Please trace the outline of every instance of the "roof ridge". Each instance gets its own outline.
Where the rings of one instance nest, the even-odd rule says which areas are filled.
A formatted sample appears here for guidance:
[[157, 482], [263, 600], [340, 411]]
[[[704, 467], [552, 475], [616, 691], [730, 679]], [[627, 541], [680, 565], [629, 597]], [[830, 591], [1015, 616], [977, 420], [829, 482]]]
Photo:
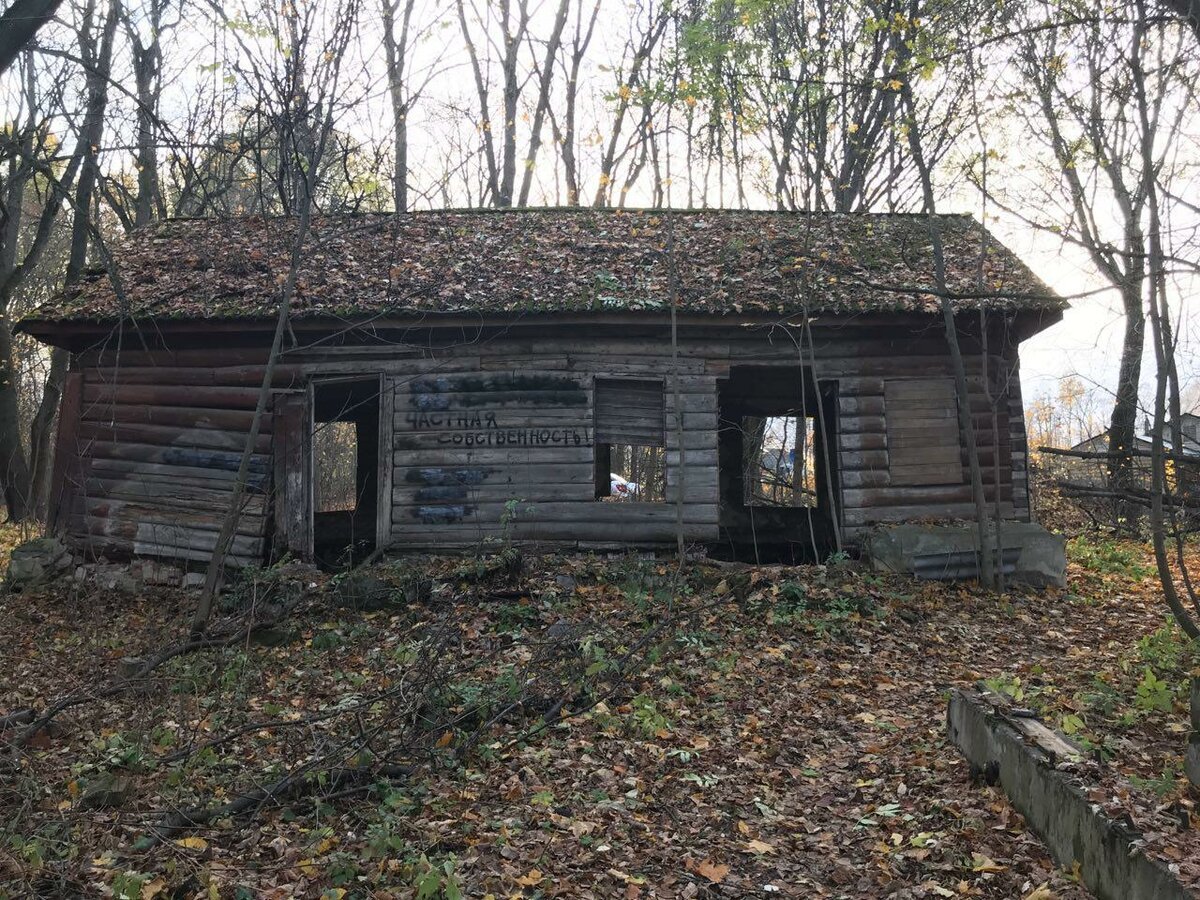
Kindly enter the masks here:
[[[724, 216], [763, 215], [783, 217], [810, 217], [829, 218], [836, 217], [872, 219], [914, 219], [927, 217], [927, 213], [908, 211], [865, 211], [797, 210], [697, 207], [604, 207], [580, 206], [525, 206], [521, 207], [451, 207], [400, 212], [386, 210], [315, 214], [312, 219], [331, 220], [350, 220], [374, 217], [420, 217], [442, 215], [490, 215], [533, 214], [610, 215], [615, 217], [623, 215], [720, 215]], [[215, 224], [226, 222], [265, 221], [294, 221], [299, 217], [291, 214], [254, 214], [219, 217], [211, 216], [175, 216], [149, 223], [146, 228], [175, 223], [209, 222]], [[971, 212], [951, 211], [931, 214], [938, 219], [963, 219], [978, 221]]]

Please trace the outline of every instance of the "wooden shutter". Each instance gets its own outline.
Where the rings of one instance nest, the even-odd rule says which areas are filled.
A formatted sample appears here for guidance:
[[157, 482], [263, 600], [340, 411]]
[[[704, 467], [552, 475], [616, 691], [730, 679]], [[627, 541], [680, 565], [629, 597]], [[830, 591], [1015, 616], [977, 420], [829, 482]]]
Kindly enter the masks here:
[[664, 443], [665, 420], [664, 387], [662, 380], [597, 378], [595, 382], [594, 399], [594, 439], [595, 443], [662, 447]]
[[891, 485], [942, 485], [963, 483], [956, 394], [953, 380], [949, 378], [920, 378], [885, 381], [885, 411]]
[[310, 392], [278, 395], [275, 401], [273, 446], [275, 479], [274, 494], [277, 552], [288, 551], [302, 559], [311, 559], [313, 553], [311, 474], [311, 438], [312, 434]]

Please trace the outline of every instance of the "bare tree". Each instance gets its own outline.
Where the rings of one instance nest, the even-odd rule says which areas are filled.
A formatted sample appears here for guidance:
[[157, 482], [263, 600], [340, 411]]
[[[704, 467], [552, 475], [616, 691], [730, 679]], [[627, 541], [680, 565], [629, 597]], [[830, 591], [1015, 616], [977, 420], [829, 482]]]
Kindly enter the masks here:
[[[1109, 482], [1113, 490], [1126, 494], [1134, 487], [1135, 473], [1130, 451], [1134, 448], [1139, 412], [1138, 397], [1145, 337], [1149, 242], [1150, 185], [1167, 163], [1182, 125], [1186, 104], [1171, 104], [1169, 97], [1179, 85], [1183, 48], [1175, 37], [1161, 60], [1160, 75], [1147, 84], [1149, 113], [1143, 125], [1136, 114], [1130, 44], [1136, 33], [1127, 20], [1104, 16], [1100, 7], [1069, 29], [1057, 27], [1037, 28], [1038, 23], [1053, 22], [1059, 6], [1053, 1], [1027, 7], [1017, 42], [1016, 68], [1029, 91], [1036, 113], [1028, 116], [1027, 139], [1042, 142], [1051, 159], [1042, 182], [1052, 186], [1032, 205], [1040, 211], [1029, 215], [1028, 185], [1009, 180], [1009, 189], [993, 194], [1006, 209], [1017, 212], [1029, 223], [1059, 235], [1084, 250], [1098, 273], [1119, 295], [1125, 324], [1123, 343], [1109, 427]], [[1118, 513], [1126, 528], [1136, 515], [1136, 507], [1126, 504]], [[1018, 115], [1026, 114], [1022, 103], [1011, 108]]]
[[[263, 107], [275, 111], [273, 126], [280, 139], [279, 152], [291, 158], [278, 164], [278, 171], [296, 176], [291, 211], [296, 214], [289, 265], [281, 280], [276, 328], [229, 505], [208, 564], [204, 586], [190, 627], [194, 637], [205, 631], [220, 584], [226, 559], [240, 520], [253, 451], [270, 399], [275, 367], [288, 327], [290, 309], [319, 188], [323, 160], [344, 102], [341, 82], [347, 46], [358, 24], [359, 0], [340, 0], [333, 10], [291, 6], [283, 11], [289, 43], [278, 54], [262, 59], [247, 49], [245, 74], [250, 84], [261, 96]], [[318, 29], [328, 14], [328, 22], [323, 33]]]
[[63, 0], [15, 0], [0, 16], [0, 74], [4, 73], [14, 63], [21, 51], [27, 47], [42, 27], [52, 20]]

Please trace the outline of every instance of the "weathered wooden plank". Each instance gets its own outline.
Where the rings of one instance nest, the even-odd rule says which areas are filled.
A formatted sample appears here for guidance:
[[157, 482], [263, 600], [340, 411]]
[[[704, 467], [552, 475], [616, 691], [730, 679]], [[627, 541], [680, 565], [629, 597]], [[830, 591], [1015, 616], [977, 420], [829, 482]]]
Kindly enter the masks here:
[[[84, 542], [86, 553], [91, 557], [105, 556], [111, 558], [136, 557], [151, 557], [164, 558], [184, 562], [189, 561], [207, 563], [211, 557], [211, 551], [152, 544], [121, 537], [88, 534]], [[226, 565], [231, 568], [242, 568], [261, 565], [263, 561], [261, 554], [239, 555], [230, 553], [226, 557]], [[76, 530], [73, 526], [73, 533], [84, 534], [83, 530]]]
[[[160, 480], [133, 478], [116, 480], [92, 476], [84, 480], [84, 491], [86, 496], [96, 498], [106, 497], [156, 505], [169, 511], [174, 508], [193, 509], [201, 511], [227, 508], [232, 498], [232, 484], [225, 490], [206, 489], [180, 480]], [[265, 496], [260, 493], [244, 495], [243, 507], [247, 513], [261, 515], [265, 507]]]
[[[946, 519], [956, 519], [973, 520], [975, 513], [974, 503], [943, 504], [933, 511], [927, 505], [878, 507], [866, 509], [843, 509], [843, 521], [850, 526], [861, 526], [876, 523], [883, 524], [915, 520]], [[1011, 503], [1001, 502], [1001, 515], [1009, 519], [1012, 515]]]
[[[133, 366], [92, 368], [88, 370], [89, 378], [100, 384], [133, 385], [154, 384], [231, 386], [260, 388], [266, 367], [262, 365], [245, 366]], [[273, 372], [272, 387], [279, 389], [297, 388], [301, 375], [299, 367], [278, 363]]]
[[853, 451], [886, 449], [888, 445], [887, 436], [881, 433], [872, 433], [868, 434], [839, 434], [838, 439], [839, 449], [843, 451]]
[[[215, 477], [223, 477], [222, 473], [236, 473], [240, 465], [241, 453], [217, 449], [208, 449], [185, 446], [167, 446], [129, 442], [116, 442], [97, 440], [88, 443], [85, 450], [94, 463], [102, 459], [118, 461], [142, 462], [211, 470]], [[270, 469], [270, 455], [259, 453], [251, 455], [250, 472], [265, 473]]]
[[853, 470], [839, 472], [842, 488], [865, 487], [880, 487], [890, 484], [890, 475], [886, 468], [876, 470]]
[[[576, 501], [540, 501], [527, 497], [516, 506], [515, 521], [532, 520], [569, 523], [590, 522], [675, 522], [675, 505], [662, 502], [603, 502], [592, 499]], [[511, 512], [506, 500], [456, 503], [433, 503], [393, 504], [393, 522], [421, 521], [431, 525], [451, 520], [476, 520], [501, 522], [501, 517]], [[713, 503], [684, 503], [684, 513], [686, 521], [717, 521], [717, 505]]]
[[[213, 352], [211, 348], [204, 348], [181, 350], [135, 350], [128, 347], [117, 348], [110, 342], [104, 346], [82, 352], [78, 356], [78, 363], [81, 368], [100, 367], [132, 367], [151, 366], [165, 368], [210, 366], [213, 362]], [[220, 354], [222, 362], [228, 365], [263, 365], [267, 360], [270, 351], [268, 347], [249, 348], [223, 347]]]
[[[895, 506], [926, 507], [925, 515], [936, 516], [942, 507], [958, 503], [970, 503], [972, 499], [972, 490], [969, 484], [940, 485], [868, 488], [848, 488], [843, 490], [843, 504], [845, 509], [874, 509]], [[993, 484], [985, 484], [985, 494], [990, 503], [995, 493]], [[1009, 496], [1006, 486], [1002, 486], [1001, 496], [1005, 498]]]
[[[194, 406], [117, 405], [104, 403], [89, 403], [85, 400], [82, 412], [83, 420], [104, 423], [148, 424], [184, 428], [204, 428], [230, 431], [249, 432], [254, 415], [253, 411], [226, 409], [217, 409]], [[261, 431], [270, 433], [272, 426], [272, 414], [264, 413], [261, 419]]]
[[[199, 528], [184, 524], [104, 515], [78, 514], [72, 516], [72, 529], [74, 533], [110, 537], [119, 537], [142, 544], [197, 550], [211, 550], [215, 548], [218, 529]], [[232, 552], [237, 556], [262, 558], [263, 539], [260, 534], [240, 532], [233, 537]], [[135, 553], [155, 552], [150, 550], [137, 549], [135, 544]]]
[[956, 453], [960, 450], [960, 444], [957, 429], [953, 427], [941, 432], [937, 429], [914, 429], [889, 427], [886, 434], [888, 448], [893, 451], [902, 448], [914, 451], [930, 449], [951, 448]]
[[855, 471], [887, 471], [889, 463], [889, 456], [885, 449], [853, 451], [840, 450], [838, 454], [840, 462], [840, 471], [844, 472]]
[[590, 459], [571, 463], [543, 462], [528, 460], [504, 466], [483, 466], [477, 465], [457, 466], [449, 465], [399, 466], [394, 469], [394, 485], [408, 484], [415, 485], [470, 485], [484, 482], [520, 486], [545, 482], [592, 484], [592, 463]]
[[[140, 480], [145, 479], [178, 482], [199, 487], [206, 486], [217, 488], [231, 486], [238, 476], [234, 469], [219, 469], [105, 458], [94, 455], [89, 462], [90, 471], [97, 476], [116, 480], [125, 479]], [[266, 484], [265, 473], [252, 471], [250, 483], [252, 489], [263, 489]]]
[[119, 380], [107, 383], [91, 379], [84, 390], [84, 403], [127, 405], [133, 404], [169, 407], [202, 407], [214, 410], [255, 410], [260, 390], [252, 387], [226, 386], [212, 386], [176, 383], [172, 371], [163, 371], [157, 383], [124, 383]]
[[[240, 451], [245, 447], [247, 434], [215, 429], [192, 428], [120, 423], [114, 424], [84, 421], [79, 425], [79, 436], [81, 440], [92, 440], [113, 443], [129, 442], [170, 447]], [[253, 447], [255, 453], [264, 454], [270, 451], [271, 437], [269, 433], [259, 435]]]
[[839, 396], [838, 401], [839, 412], [843, 417], [854, 416], [884, 416], [885, 408], [884, 397], [875, 395], [862, 395], [860, 396]]
[[[182, 503], [167, 507], [159, 505], [155, 497], [147, 501], [140, 498], [126, 499], [104, 496], [82, 496], [80, 500], [80, 508], [90, 516], [134, 523], [144, 523], [204, 531], [220, 531], [227, 511], [219, 507], [209, 506], [207, 512], [183, 508]], [[237, 533], [252, 536], [262, 536], [265, 521], [263, 516], [248, 512], [239, 518]]]
[[962, 483], [964, 478], [962, 465], [957, 456], [951, 459], [899, 465], [895, 463], [888, 468], [891, 484], [899, 486], [906, 485], [955, 484]]
[[[461, 546], [485, 542], [492, 544], [502, 540], [540, 540], [567, 541], [619, 540], [631, 543], [646, 541], [674, 541], [677, 529], [674, 522], [648, 522], [632, 519], [625, 523], [590, 522], [576, 523], [536, 520], [520, 520], [507, 524], [474, 522], [435, 526], [413, 521], [393, 523], [393, 540], [409, 547]], [[715, 521], [685, 522], [683, 530], [686, 541], [716, 540], [720, 523]]]
[[885, 419], [881, 416], [851, 415], [843, 415], [837, 423], [838, 430], [844, 434], [867, 433], [886, 433]]
[[423, 467], [437, 466], [458, 467], [462, 466], [499, 467], [531, 462], [548, 463], [576, 463], [592, 465], [592, 448], [584, 446], [536, 445], [518, 443], [502, 447], [484, 447], [405, 451], [396, 451], [393, 455], [394, 464], [398, 467]]

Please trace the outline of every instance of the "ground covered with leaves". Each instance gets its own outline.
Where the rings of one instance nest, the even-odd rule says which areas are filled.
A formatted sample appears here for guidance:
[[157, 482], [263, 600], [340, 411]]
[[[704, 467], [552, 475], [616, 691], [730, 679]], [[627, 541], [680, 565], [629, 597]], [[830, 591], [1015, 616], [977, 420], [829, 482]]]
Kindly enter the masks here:
[[126, 685], [130, 657], [149, 659], [181, 640], [194, 596], [166, 590], [131, 597], [54, 587], [33, 595], [0, 597], [5, 665], [0, 668], [0, 715], [70, 697], [81, 701], [36, 731], [17, 725], [0, 732], [0, 895], [156, 897], [721, 897], [725, 896], [1070, 898], [1087, 896], [1073, 872], [1058, 869], [999, 791], [976, 782], [944, 733], [947, 692], [980, 679], [1032, 707], [1083, 745], [1091, 758], [1084, 774], [1096, 799], [1146, 832], [1148, 848], [1193, 884], [1200, 881], [1196, 799], [1179, 773], [1186, 737], [1185, 680], [1197, 659], [1166, 621], [1146, 552], [1138, 545], [1075, 541], [1069, 590], [988, 595], [966, 586], [920, 583], [840, 566], [797, 568], [686, 566], [632, 556], [403, 561], [335, 579], [293, 565], [258, 575], [229, 590], [215, 633], [234, 635], [251, 622], [252, 637], [174, 657]]

